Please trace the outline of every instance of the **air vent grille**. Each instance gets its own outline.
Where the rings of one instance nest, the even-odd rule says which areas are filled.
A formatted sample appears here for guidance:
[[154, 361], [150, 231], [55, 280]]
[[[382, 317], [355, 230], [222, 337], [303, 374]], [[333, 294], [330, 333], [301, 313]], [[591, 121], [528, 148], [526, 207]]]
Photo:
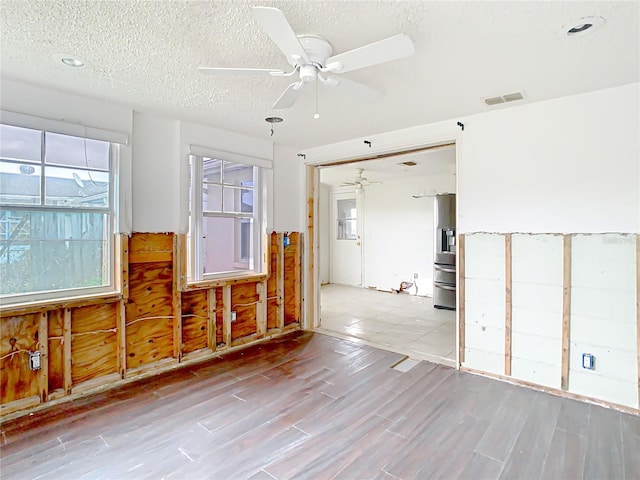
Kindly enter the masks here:
[[486, 98], [484, 100], [487, 105], [491, 106], [507, 102], [510, 102], [524, 99], [522, 92], [516, 92], [514, 93], [506, 94], [501, 96]]

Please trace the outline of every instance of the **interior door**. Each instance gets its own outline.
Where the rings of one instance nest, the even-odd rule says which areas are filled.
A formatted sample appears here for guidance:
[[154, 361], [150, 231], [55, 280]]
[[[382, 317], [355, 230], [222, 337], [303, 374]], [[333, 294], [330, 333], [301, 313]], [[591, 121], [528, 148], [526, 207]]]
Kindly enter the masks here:
[[331, 196], [332, 214], [330, 265], [330, 271], [331, 283], [362, 287], [362, 205], [361, 196], [351, 192], [344, 193], [332, 192]]

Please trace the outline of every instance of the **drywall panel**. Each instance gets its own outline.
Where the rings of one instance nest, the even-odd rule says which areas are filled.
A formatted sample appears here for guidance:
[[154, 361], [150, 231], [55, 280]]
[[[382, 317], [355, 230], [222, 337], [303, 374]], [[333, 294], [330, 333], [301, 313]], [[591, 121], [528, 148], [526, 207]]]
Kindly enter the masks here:
[[512, 361], [511, 365], [513, 377], [527, 381], [536, 384], [551, 387], [559, 390], [561, 385], [561, 367], [557, 365], [553, 365], [541, 362], [537, 362], [529, 359], [520, 358], [516, 356], [512, 356]]
[[640, 147], [640, 83], [479, 114], [466, 119], [459, 173], [460, 211], [459, 232], [482, 231], [560, 233], [585, 232], [638, 232], [640, 227], [640, 163], [637, 158]]
[[479, 233], [465, 236], [465, 359], [464, 366], [497, 374], [504, 374], [505, 336], [505, 241], [504, 235]]
[[[638, 391], [637, 332], [635, 307], [636, 297], [636, 278], [635, 265], [636, 237], [629, 235], [608, 234], [604, 235], [575, 235], [572, 241], [571, 327], [569, 391], [633, 407], [638, 407]], [[589, 353], [595, 356], [595, 370], [582, 369], [582, 353]]]
[[178, 120], [171, 120], [135, 112], [134, 117], [133, 142], [133, 231], [138, 232], [178, 232], [180, 228], [181, 174], [185, 175], [180, 169], [179, 124]]
[[[640, 163], [638, 159], [640, 143], [640, 82], [536, 103], [525, 103], [498, 110], [487, 109], [486, 113], [369, 136], [306, 150], [308, 164], [401, 150], [411, 146], [432, 144], [454, 139], [458, 141], [458, 232], [465, 233], [485, 231], [506, 232], [561, 233], [584, 232], [640, 232]], [[457, 127], [457, 120], [465, 124], [464, 132]], [[362, 143], [364, 139], [372, 142], [371, 149]]]
[[433, 296], [434, 220], [433, 213], [434, 200], [432, 196], [417, 198], [412, 196], [428, 192], [440, 193], [447, 192], [455, 192], [455, 175], [432, 175], [430, 176], [414, 176], [385, 180], [383, 184], [373, 184], [366, 188], [362, 200], [363, 205], [364, 285], [384, 290], [399, 289], [401, 282], [414, 282], [417, 286], [417, 294], [423, 296]]
[[555, 388], [560, 388], [562, 357], [563, 259], [563, 237], [559, 235], [536, 235], [512, 234], [512, 271], [512, 340], [511, 344], [512, 360], [511, 375], [516, 378]]

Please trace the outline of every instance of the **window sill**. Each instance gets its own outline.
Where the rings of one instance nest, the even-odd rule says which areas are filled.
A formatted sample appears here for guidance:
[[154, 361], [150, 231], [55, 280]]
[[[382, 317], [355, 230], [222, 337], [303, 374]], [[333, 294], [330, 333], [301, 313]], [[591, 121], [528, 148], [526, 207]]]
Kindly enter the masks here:
[[251, 272], [249, 273], [239, 273], [221, 277], [195, 282], [189, 282], [184, 286], [183, 291], [191, 291], [237, 284], [259, 282], [267, 280], [267, 274], [264, 273], [258, 274]]
[[59, 298], [48, 300], [17, 303], [0, 306], [0, 312], [3, 317], [24, 314], [35, 313], [53, 310], [94, 305], [104, 303], [114, 303], [124, 298], [120, 292], [114, 292], [112, 293], [102, 293], [98, 294]]

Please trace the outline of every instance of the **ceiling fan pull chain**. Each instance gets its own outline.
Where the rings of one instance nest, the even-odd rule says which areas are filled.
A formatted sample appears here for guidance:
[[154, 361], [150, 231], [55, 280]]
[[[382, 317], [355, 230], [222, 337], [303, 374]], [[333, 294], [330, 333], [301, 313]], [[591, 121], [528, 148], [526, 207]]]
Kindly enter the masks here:
[[314, 119], [318, 119], [320, 115], [319, 116], [318, 109], [318, 84], [319, 78], [318, 80], [318, 75], [316, 75], [315, 84], [315, 110]]

